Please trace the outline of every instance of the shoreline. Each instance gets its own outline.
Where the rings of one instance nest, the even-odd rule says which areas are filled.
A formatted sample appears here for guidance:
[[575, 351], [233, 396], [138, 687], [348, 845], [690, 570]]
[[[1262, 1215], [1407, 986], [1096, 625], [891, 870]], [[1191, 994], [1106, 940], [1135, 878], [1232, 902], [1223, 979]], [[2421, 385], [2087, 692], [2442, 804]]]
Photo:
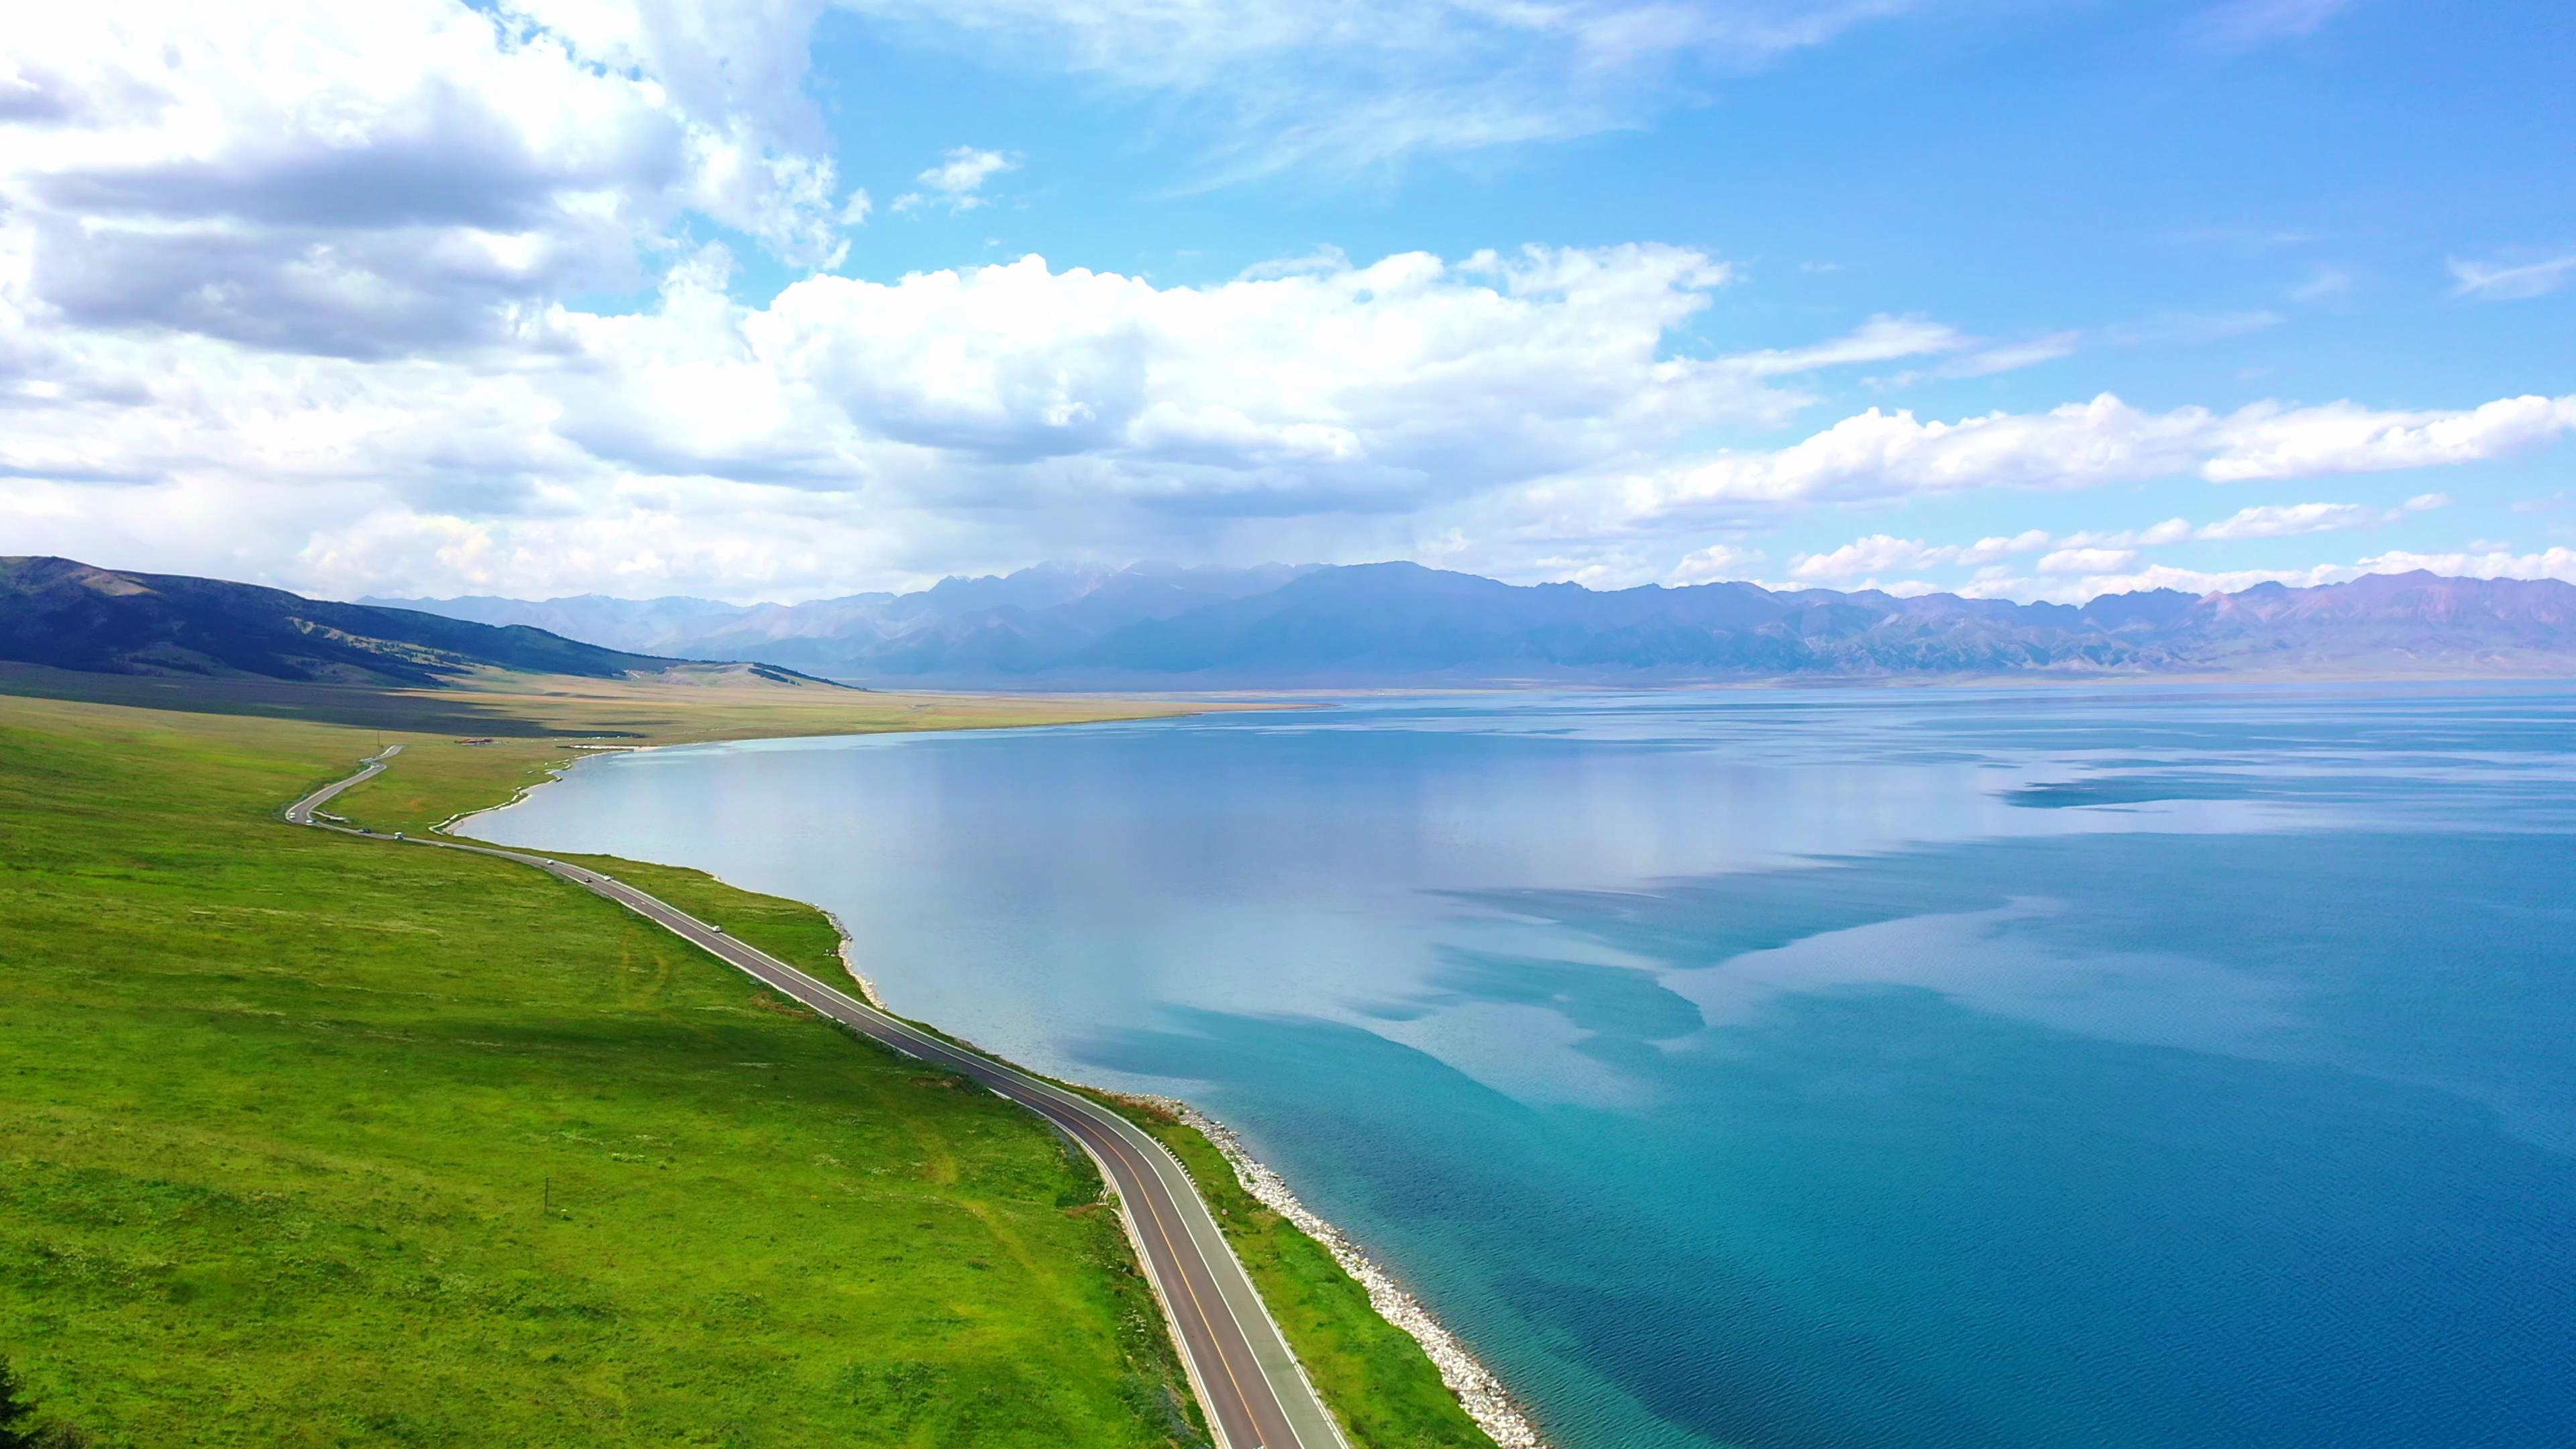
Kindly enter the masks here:
[[1207, 1138], [1232, 1167], [1243, 1190], [1317, 1241], [1364, 1290], [1378, 1315], [1417, 1341], [1472, 1420], [1502, 1449], [1550, 1449], [1529, 1415], [1501, 1379], [1384, 1267], [1340, 1229], [1305, 1205], [1281, 1175], [1251, 1155], [1239, 1135], [1230, 1126], [1181, 1099], [1159, 1096], [1138, 1098], [1166, 1111]]
[[[1278, 1173], [1252, 1156], [1234, 1129], [1182, 1099], [1157, 1096], [1141, 1096], [1206, 1137], [1234, 1171], [1243, 1190], [1317, 1241], [1363, 1290], [1378, 1316], [1416, 1341], [1471, 1420], [1501, 1449], [1551, 1449], [1530, 1417], [1503, 1381], [1411, 1292], [1344, 1232], [1305, 1205]], [[837, 935], [835, 954], [867, 1005], [898, 1017], [873, 980], [861, 968], [854, 934], [839, 914], [817, 903], [799, 901], [827, 919]], [[513, 807], [595, 754], [584, 754], [548, 771], [546, 777], [521, 787], [507, 802], [454, 815], [433, 829], [442, 834], [471, 818]], [[589, 746], [600, 754], [667, 748], [658, 745]], [[762, 894], [710, 872], [702, 872], [720, 884], [752, 894]]]
[[875, 982], [860, 969], [854, 937], [847, 924], [835, 911], [819, 906], [812, 906], [830, 922], [838, 937], [836, 952], [846, 973], [857, 985], [863, 1000], [876, 1009], [892, 1015], [896, 1014], [882, 996]]

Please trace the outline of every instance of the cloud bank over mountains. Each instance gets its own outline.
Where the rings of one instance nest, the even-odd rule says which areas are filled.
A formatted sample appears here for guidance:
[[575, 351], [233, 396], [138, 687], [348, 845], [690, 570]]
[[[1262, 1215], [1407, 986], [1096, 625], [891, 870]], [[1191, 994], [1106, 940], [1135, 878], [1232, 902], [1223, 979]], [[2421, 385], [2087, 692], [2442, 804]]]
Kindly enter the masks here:
[[[2576, 395], [2510, 394], [2462, 406], [2393, 409], [2348, 402], [2142, 407], [2107, 392], [2050, 408], [1938, 416], [1846, 401], [1864, 369], [1906, 367], [1988, 377], [2065, 358], [2088, 343], [2074, 330], [1999, 341], [1917, 314], [1849, 318], [1794, 346], [1728, 346], [1719, 300], [1759, 283], [1709, 248], [1641, 242], [1349, 257], [1327, 250], [1197, 285], [1021, 258], [872, 279], [839, 272], [872, 212], [804, 91], [821, 0], [742, 4], [255, 0], [240, 6], [51, 7], [16, 19], [0, 78], [0, 507], [10, 548], [264, 579], [324, 591], [678, 592], [793, 599], [1044, 557], [1414, 557], [1518, 580], [1679, 581], [1771, 566], [1764, 531], [1820, 511], [1985, 492], [2063, 493], [2179, 477], [2232, 487], [2450, 467], [2536, 453], [2576, 430]], [[1254, 0], [1074, 6], [850, 0], [842, 12], [937, 45], [1054, 55], [1058, 66], [1214, 113], [1209, 175], [1354, 165], [1640, 124], [1689, 77], [1757, 70], [1907, 8], [1894, 3], [1276, 5]], [[2157, 574], [2142, 549], [2372, 527], [2387, 508], [2228, 499], [2230, 517], [2114, 543], [2043, 530], [1950, 545], [1879, 534], [1784, 562], [1795, 579], [1851, 581], [1929, 565], [2001, 568], [1974, 588], [2037, 597]], [[954, 146], [887, 209], [959, 214], [985, 207], [995, 178], [1037, 163], [1012, 150]], [[2566, 573], [2556, 553], [2500, 547], [2461, 555], [2467, 571]], [[2539, 271], [2452, 270], [2482, 296], [2537, 295], [2560, 273]], [[763, 298], [743, 289], [754, 267], [790, 278]]]

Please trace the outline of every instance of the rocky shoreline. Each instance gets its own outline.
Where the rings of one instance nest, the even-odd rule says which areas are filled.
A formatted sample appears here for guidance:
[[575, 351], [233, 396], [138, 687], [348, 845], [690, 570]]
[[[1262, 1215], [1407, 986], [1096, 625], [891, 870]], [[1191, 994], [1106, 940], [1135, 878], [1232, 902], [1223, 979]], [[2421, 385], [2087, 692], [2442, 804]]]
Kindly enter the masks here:
[[837, 952], [846, 972], [856, 984], [864, 1001], [877, 1010], [893, 1014], [880, 994], [876, 985], [860, 968], [854, 938], [846, 923], [835, 912], [817, 905], [813, 908], [821, 912], [833, 927], [838, 937]]
[[1252, 1156], [1232, 1128], [1180, 1100], [1155, 1097], [1154, 1102], [1208, 1138], [1232, 1167], [1245, 1191], [1323, 1245], [1345, 1271], [1364, 1286], [1374, 1310], [1417, 1341], [1472, 1419], [1503, 1449], [1548, 1449], [1533, 1422], [1499, 1379], [1412, 1294], [1342, 1232], [1302, 1203], [1278, 1174]]

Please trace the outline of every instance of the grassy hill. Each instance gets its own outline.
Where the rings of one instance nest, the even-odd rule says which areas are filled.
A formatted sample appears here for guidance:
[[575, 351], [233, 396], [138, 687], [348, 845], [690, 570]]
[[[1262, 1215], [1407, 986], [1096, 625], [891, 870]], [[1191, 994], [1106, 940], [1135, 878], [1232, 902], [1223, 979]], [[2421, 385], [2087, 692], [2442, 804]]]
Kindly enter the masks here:
[[662, 669], [675, 661], [605, 649], [523, 626], [498, 627], [405, 610], [311, 600], [275, 589], [202, 578], [113, 571], [54, 557], [0, 557], [0, 660], [109, 674], [243, 677], [350, 684], [437, 685], [480, 668], [605, 678]]
[[[323, 836], [276, 823], [278, 803], [344, 770], [375, 736], [343, 728], [0, 697], [0, 1341], [43, 1408], [104, 1444], [1168, 1445], [1201, 1440], [1166, 1338], [1094, 1175], [1033, 1117], [812, 1019], [618, 909], [501, 862]], [[624, 867], [642, 883], [823, 974], [833, 933], [816, 912], [677, 872]], [[482, 791], [527, 762], [414, 736], [454, 787]], [[435, 780], [381, 796], [392, 815], [453, 805]]]

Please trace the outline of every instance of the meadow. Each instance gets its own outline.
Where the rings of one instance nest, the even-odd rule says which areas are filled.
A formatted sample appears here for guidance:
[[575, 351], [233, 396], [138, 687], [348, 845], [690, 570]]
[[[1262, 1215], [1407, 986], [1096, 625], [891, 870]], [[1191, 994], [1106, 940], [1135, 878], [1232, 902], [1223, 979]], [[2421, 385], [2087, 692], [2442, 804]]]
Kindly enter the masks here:
[[[253, 685], [219, 699], [227, 715], [0, 694], [0, 1253], [0, 1347], [46, 1415], [103, 1445], [380, 1443], [1058, 1445], [1198, 1445], [1206, 1436], [1157, 1312], [1091, 1165], [1029, 1115], [808, 1015], [613, 906], [506, 863], [293, 829], [277, 807], [390, 742], [406, 746], [394, 769], [334, 805], [371, 827], [419, 832], [502, 799], [578, 756], [574, 741], [662, 742], [761, 733], [1036, 723], [1154, 711], [1109, 701], [1036, 702], [568, 681], [487, 694], [478, 736], [418, 733], [456, 701], [369, 689], [296, 705], [350, 722], [282, 719]], [[1317, 1383], [1364, 1449], [1482, 1444], [1427, 1360], [1310, 1239], [1248, 1199], [1204, 1138], [1167, 1120], [1153, 1124], [1200, 1179]], [[668, 866], [590, 860], [830, 981], [844, 978], [822, 913]], [[155, 682], [69, 680], [51, 691], [174, 703]]]
[[[0, 702], [0, 1346], [43, 1411], [104, 1445], [609, 1444], [1171, 1445], [1204, 1442], [1158, 1316], [1092, 1168], [1031, 1116], [806, 1015], [616, 908], [506, 863], [296, 830], [275, 820], [279, 803], [346, 770], [374, 738], [345, 728], [8, 698]], [[832, 929], [812, 910], [698, 881], [736, 930], [819, 974], [832, 970]], [[517, 762], [415, 739], [424, 757]]]

